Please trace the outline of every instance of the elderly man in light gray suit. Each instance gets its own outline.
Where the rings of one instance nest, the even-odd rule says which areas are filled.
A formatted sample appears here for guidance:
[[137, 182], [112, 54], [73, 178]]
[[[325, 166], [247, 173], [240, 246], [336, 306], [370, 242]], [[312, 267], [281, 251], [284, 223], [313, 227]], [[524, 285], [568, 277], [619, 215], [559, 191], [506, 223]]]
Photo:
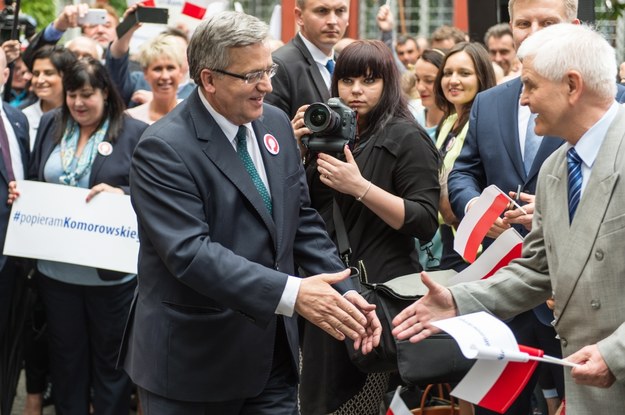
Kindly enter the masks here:
[[446, 288], [434, 283], [425, 273], [421, 277], [430, 290], [427, 295], [401, 312], [394, 321], [394, 336], [415, 342], [424, 339], [436, 330], [429, 322], [485, 309], [501, 318], [509, 318], [541, 303], [555, 294], [554, 326], [561, 340], [563, 355], [581, 365], [565, 372], [566, 415], [625, 414], [625, 300], [625, 184], [620, 176], [625, 177], [625, 109], [614, 101], [616, 68], [614, 51], [601, 35], [582, 25], [558, 24], [537, 32], [522, 44], [518, 54], [523, 60], [522, 82], [524, 86], [521, 103], [537, 114], [535, 131], [538, 135], [563, 137], [566, 141], [544, 164], [539, 174], [532, 230], [524, 241], [523, 256], [487, 280]]

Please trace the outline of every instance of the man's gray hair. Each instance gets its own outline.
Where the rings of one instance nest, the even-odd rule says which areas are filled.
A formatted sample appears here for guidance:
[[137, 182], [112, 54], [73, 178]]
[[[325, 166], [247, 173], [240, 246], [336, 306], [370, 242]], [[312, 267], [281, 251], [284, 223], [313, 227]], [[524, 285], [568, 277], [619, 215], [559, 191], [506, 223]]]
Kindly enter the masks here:
[[527, 38], [520, 46], [517, 56], [522, 60], [530, 60], [534, 71], [539, 75], [551, 81], [557, 82], [562, 81], [567, 71], [574, 70], [579, 72], [589, 90], [604, 98], [613, 98], [616, 94], [616, 62], [615, 51], [602, 35], [588, 26], [565, 23], [550, 26], [535, 33]]
[[[570, 23], [577, 18], [578, 8], [578, 0], [561, 0], [565, 10], [565, 22]], [[513, 7], [517, 0], [509, 0], [508, 10], [511, 22], [513, 18]]]
[[229, 49], [263, 43], [268, 37], [268, 25], [257, 18], [240, 12], [225, 11], [216, 14], [203, 22], [197, 27], [190, 41], [187, 52], [190, 75], [197, 85], [201, 85], [200, 73], [204, 69], [216, 69], [225, 70], [230, 64]]

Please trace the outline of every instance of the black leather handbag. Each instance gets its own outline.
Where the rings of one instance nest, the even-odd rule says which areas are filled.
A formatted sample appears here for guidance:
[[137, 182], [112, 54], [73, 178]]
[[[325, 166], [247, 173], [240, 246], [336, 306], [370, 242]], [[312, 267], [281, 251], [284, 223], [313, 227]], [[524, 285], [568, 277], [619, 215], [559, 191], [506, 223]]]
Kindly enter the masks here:
[[[427, 293], [427, 288], [422, 282], [418, 273], [400, 276], [383, 283], [369, 283], [364, 262], [360, 261], [352, 267], [352, 281], [357, 291], [370, 303], [376, 305], [376, 313], [382, 325], [380, 344], [371, 353], [364, 355], [358, 350], [354, 350], [353, 343], [349, 338], [345, 340], [349, 356], [353, 364], [365, 373], [382, 372], [399, 372], [403, 381], [409, 384], [423, 385], [432, 383], [451, 382], [459, 381], [475, 362], [465, 358], [455, 340], [446, 333], [435, 334], [420, 342], [399, 341], [392, 336], [392, 320], [402, 310]], [[335, 200], [333, 206], [333, 216], [339, 252], [346, 266], [350, 267], [349, 258], [351, 251], [343, 219]], [[433, 279], [444, 285], [449, 277], [455, 273], [452, 271], [437, 271], [429, 274]]]

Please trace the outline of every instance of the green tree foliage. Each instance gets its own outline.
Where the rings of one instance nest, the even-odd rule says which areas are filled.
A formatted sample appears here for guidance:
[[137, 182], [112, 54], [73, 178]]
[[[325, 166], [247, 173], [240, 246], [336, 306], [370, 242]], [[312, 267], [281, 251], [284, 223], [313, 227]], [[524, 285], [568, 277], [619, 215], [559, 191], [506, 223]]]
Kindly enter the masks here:
[[120, 20], [123, 15], [123, 14], [127, 7], [126, 0], [110, 0], [108, 1], [111, 6], [116, 9], [120, 18]]
[[[21, 0], [21, 12], [28, 14], [35, 18], [37, 21], [39, 31], [55, 19], [56, 15], [55, 1], [49, 0]], [[108, 0], [108, 3], [115, 8], [121, 18], [126, 8], [126, 0]], [[87, 2], [87, 0], [82, 1]]]
[[55, 6], [53, 1], [47, 0], [26, 0], [28, 1], [21, 0], [21, 12], [32, 16], [37, 20], [38, 30], [42, 29], [55, 18]]

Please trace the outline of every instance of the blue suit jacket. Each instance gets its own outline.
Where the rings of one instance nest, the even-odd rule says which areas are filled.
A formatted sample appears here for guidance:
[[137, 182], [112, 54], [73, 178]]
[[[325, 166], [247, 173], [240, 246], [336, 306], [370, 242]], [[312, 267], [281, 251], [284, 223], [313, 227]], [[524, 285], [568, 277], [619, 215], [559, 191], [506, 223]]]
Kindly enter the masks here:
[[[484, 188], [492, 184], [496, 185], [505, 192], [515, 191], [520, 183], [524, 192], [534, 194], [538, 171], [548, 156], [564, 142], [561, 138], [549, 136], [544, 137], [529, 173], [525, 173], [519, 141], [518, 126], [518, 101], [523, 87], [519, 77], [508, 82], [478, 94], [472, 106], [469, 123], [469, 128], [462, 151], [456, 160], [453, 169], [448, 176], [448, 187], [450, 203], [455, 214], [459, 219], [463, 219], [467, 203], [473, 198], [479, 196]], [[620, 102], [625, 102], [625, 87], [618, 85], [616, 99]], [[522, 235], [529, 233], [520, 225], [517, 229]], [[484, 244], [489, 245], [492, 241], [487, 238]]]
[[[11, 126], [5, 125], [5, 128], [12, 127], [20, 147], [21, 153], [21, 157], [24, 168], [23, 176], [27, 178], [27, 171], [29, 163], [29, 127], [27, 119], [22, 112], [12, 107], [7, 103], [3, 101], [3, 107]], [[0, 239], [0, 269], [3, 268], [6, 262], [6, 257], [2, 255], [11, 208], [11, 206], [6, 204], [8, 197], [8, 186], [9, 180], [7, 170], [3, 159], [0, 156], [0, 201]]]
[[[448, 189], [451, 206], [456, 216], [460, 219], [464, 218], [466, 204], [473, 198], [479, 196], [485, 187], [494, 184], [504, 192], [515, 191], [520, 183], [524, 192], [534, 194], [539, 170], [545, 160], [564, 142], [561, 138], [550, 136], [544, 137], [528, 174], [525, 171], [519, 142], [518, 125], [518, 103], [522, 88], [520, 77], [478, 94], [472, 106], [469, 123], [469, 129], [462, 149], [448, 178]], [[542, 323], [549, 324], [553, 315], [546, 307], [542, 306], [535, 310]], [[625, 88], [618, 85], [616, 99], [622, 102], [625, 98]], [[528, 232], [523, 226], [515, 225], [520, 234], [525, 236]], [[494, 240], [485, 237], [484, 246], [489, 246]]]
[[[222, 401], [256, 396], [264, 389], [271, 369], [275, 335], [278, 319], [275, 313], [289, 274], [294, 276], [294, 262], [311, 274], [337, 271], [344, 268], [318, 214], [310, 206], [304, 171], [289, 120], [283, 112], [269, 105], [264, 105], [264, 115], [252, 123], [263, 157], [273, 204], [273, 217], [268, 211], [233, 147], [194, 91], [187, 100], [146, 130], [134, 154], [130, 176], [132, 201], [137, 215], [141, 242], [138, 269], [138, 287], [122, 349], [125, 369], [136, 384], [154, 393], [172, 399], [187, 401]], [[284, 318], [293, 364], [297, 365], [297, 326], [294, 318]], [[279, 142], [279, 152], [274, 156], [266, 150], [262, 138], [269, 133]], [[350, 283], [343, 283], [339, 290], [350, 289]]]
[[[505, 192], [515, 191], [520, 183], [524, 192], [534, 194], [536, 185], [537, 175], [541, 165], [550, 154], [563, 143], [563, 139], [548, 136], [544, 137], [528, 174], [525, 173], [519, 140], [518, 125], [518, 103], [522, 87], [519, 77], [478, 94], [472, 106], [469, 122], [469, 129], [462, 149], [448, 178], [449, 199], [455, 215], [461, 220], [464, 216], [466, 204], [473, 198], [479, 196], [484, 188], [492, 184], [496, 185]], [[525, 235], [527, 231], [519, 226], [520, 234]]]

